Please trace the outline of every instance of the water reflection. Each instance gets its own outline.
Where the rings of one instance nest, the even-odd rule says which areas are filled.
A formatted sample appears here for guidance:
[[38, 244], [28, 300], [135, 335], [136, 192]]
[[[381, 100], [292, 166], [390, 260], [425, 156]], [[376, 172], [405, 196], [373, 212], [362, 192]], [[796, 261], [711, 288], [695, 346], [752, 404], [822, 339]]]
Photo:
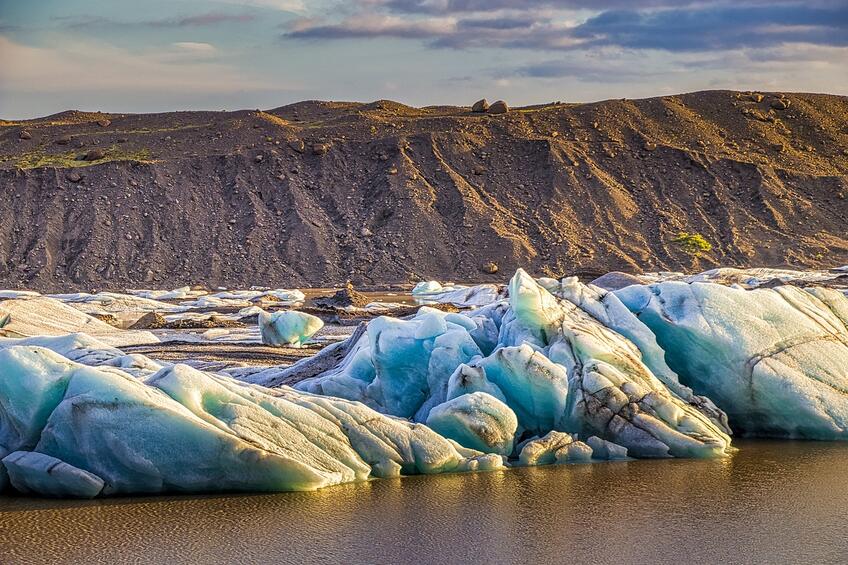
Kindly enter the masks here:
[[159, 561], [332, 563], [558, 562], [657, 562], [678, 561], [845, 562], [848, 545], [843, 534], [848, 493], [844, 472], [848, 459], [848, 445], [839, 443], [740, 442], [741, 450], [731, 458], [715, 461], [646, 461], [522, 469], [500, 472], [408, 478], [342, 486], [311, 493], [140, 498], [91, 501], [58, 501], [18, 498], [0, 499], [0, 547], [3, 563], [50, 561], [87, 562]]

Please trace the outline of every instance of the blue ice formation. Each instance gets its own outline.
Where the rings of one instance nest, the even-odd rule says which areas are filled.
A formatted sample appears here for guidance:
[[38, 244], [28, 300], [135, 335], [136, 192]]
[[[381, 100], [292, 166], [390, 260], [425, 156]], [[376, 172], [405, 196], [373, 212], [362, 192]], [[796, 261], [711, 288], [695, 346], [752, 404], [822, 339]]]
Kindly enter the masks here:
[[286, 346], [299, 347], [322, 328], [324, 324], [320, 318], [306, 313], [290, 310], [271, 313], [259, 312], [258, 321], [263, 344], [274, 346]]
[[20, 491], [46, 495], [86, 497], [130, 493], [312, 490], [333, 484], [417, 473], [436, 473], [502, 468], [503, 457], [465, 448], [421, 425], [377, 413], [359, 403], [296, 392], [288, 388], [264, 389], [181, 365], [168, 366], [138, 379], [111, 365], [82, 366], [44, 347], [17, 345], [0, 350], [0, 488], [7, 482]]
[[616, 296], [654, 333], [658, 345], [664, 349], [666, 360], [687, 386], [711, 399], [726, 412], [735, 430], [753, 435], [817, 439], [848, 439], [848, 298], [837, 290], [822, 288], [802, 289], [794, 286], [749, 290], [705, 283], [663, 282], [646, 286], [632, 286], [616, 291]]
[[[723, 412], [682, 385], [662, 359], [662, 352], [646, 327], [613, 295], [603, 296], [575, 282], [571, 300], [557, 298], [520, 269], [509, 284], [509, 301], [499, 301], [463, 314], [450, 314], [424, 307], [410, 320], [379, 318], [370, 323], [366, 333], [337, 367], [298, 383], [295, 388], [315, 394], [333, 395], [359, 401], [381, 412], [428, 423], [434, 410], [439, 423], [455, 410], [454, 399], [483, 392], [490, 399], [486, 411], [496, 400], [509, 408], [517, 419], [516, 440], [553, 431], [576, 433], [581, 437], [595, 435], [623, 446], [636, 457], [717, 457], [726, 454], [731, 443]], [[468, 422], [454, 417], [447, 433], [468, 438]], [[649, 355], [645, 359], [633, 340], [645, 345]], [[488, 432], [499, 431], [498, 426], [489, 426]], [[612, 323], [620, 332], [603, 324]]]
[[[609, 291], [568, 278], [535, 280], [519, 269], [508, 285], [508, 297], [460, 314], [424, 307], [409, 319], [377, 317], [348, 340], [289, 368], [272, 368], [251, 376], [252, 383], [122, 352], [84, 334], [18, 339], [0, 338], [0, 486], [51, 496], [95, 496], [125, 493], [306, 490], [375, 477], [501, 468], [505, 465], [538, 465], [636, 457], [721, 457], [730, 452], [730, 427], [752, 435], [844, 440], [848, 422], [848, 297], [835, 289], [784, 287], [748, 290], [704, 282], [661, 282]], [[284, 374], [296, 387], [266, 388]]]

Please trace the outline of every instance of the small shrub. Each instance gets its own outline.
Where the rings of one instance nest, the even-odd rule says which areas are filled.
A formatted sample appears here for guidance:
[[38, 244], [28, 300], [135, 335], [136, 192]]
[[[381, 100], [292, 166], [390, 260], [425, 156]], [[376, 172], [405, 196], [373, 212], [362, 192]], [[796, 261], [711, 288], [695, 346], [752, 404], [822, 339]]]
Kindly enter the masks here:
[[699, 257], [703, 253], [712, 250], [712, 245], [700, 234], [694, 233], [681, 232], [671, 240], [680, 246], [683, 251], [695, 257]]

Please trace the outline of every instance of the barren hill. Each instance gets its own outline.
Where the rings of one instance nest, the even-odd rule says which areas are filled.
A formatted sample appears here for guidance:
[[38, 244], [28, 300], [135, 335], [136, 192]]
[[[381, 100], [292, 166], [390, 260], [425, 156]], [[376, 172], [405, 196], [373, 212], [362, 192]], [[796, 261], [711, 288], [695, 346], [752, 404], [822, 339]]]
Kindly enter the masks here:
[[711, 91], [659, 98], [534, 106], [499, 115], [472, 113], [468, 107], [413, 108], [387, 101], [371, 103], [302, 102], [267, 111], [190, 112], [138, 115], [67, 112], [32, 121], [0, 121], [0, 286], [43, 289], [165, 287], [198, 282], [213, 285], [319, 286], [344, 282], [375, 285], [428, 277], [470, 280], [502, 279], [482, 268], [491, 261], [507, 271], [521, 265], [537, 274], [601, 273], [610, 270], [700, 269], [715, 265], [828, 266], [848, 263], [848, 98], [828, 95]]

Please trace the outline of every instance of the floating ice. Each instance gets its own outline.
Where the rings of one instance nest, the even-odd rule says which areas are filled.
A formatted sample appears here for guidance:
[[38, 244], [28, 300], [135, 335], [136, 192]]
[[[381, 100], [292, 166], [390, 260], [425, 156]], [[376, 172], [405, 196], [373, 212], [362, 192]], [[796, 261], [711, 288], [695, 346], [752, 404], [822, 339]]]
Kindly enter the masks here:
[[263, 311], [259, 315], [258, 322], [264, 344], [274, 346], [282, 346], [286, 345], [299, 347], [324, 326], [323, 321], [318, 317], [298, 311], [283, 311], [270, 314]]
[[557, 299], [520, 269], [510, 283], [508, 303], [498, 302], [465, 314], [447, 314], [424, 307], [410, 321], [381, 317], [371, 322], [365, 334], [336, 367], [296, 384], [298, 389], [320, 394], [336, 395], [361, 401], [387, 414], [425, 421], [438, 405], [466, 394], [483, 393], [508, 405], [519, 421], [515, 436], [543, 435], [552, 430], [579, 433], [581, 437], [593, 434], [625, 446], [637, 457], [710, 457], [724, 455], [730, 443], [721, 411], [680, 384], [675, 374], [662, 362], [662, 352], [654, 341], [648, 362], [662, 372], [668, 386], [653, 373], [632, 341], [602, 323], [611, 320], [641, 343], [651, 345], [650, 332], [614, 297], [603, 303], [599, 294], [573, 281], [573, 285], [585, 289], [577, 303]]
[[0, 300], [22, 299], [26, 299], [41, 296], [39, 293], [31, 291], [5, 290], [0, 290]]
[[128, 294], [102, 292], [95, 294], [82, 293], [49, 295], [50, 298], [66, 303], [87, 314], [112, 314], [130, 312], [177, 312], [183, 310], [181, 307], [163, 302]]
[[172, 366], [139, 380], [116, 368], [82, 366], [43, 348], [17, 346], [0, 353], [0, 453], [12, 484], [21, 490], [50, 495], [89, 496], [125, 493], [309, 490], [340, 483], [406, 474], [495, 469], [503, 466], [502, 457], [458, 447], [429, 428], [379, 414], [359, 403], [299, 393], [287, 388], [273, 390], [241, 384], [225, 377], [204, 373], [184, 365]]
[[0, 301], [0, 319], [10, 317], [3, 328], [3, 334], [14, 337], [20, 337], [44, 335], [66, 335], [70, 333], [84, 332], [112, 345], [123, 346], [158, 343], [159, 339], [150, 332], [120, 330], [76, 309], [72, 306], [47, 297], [36, 297], [27, 299]]
[[419, 283], [413, 291], [413, 297], [419, 304], [450, 304], [461, 307], [485, 306], [503, 298], [502, 289], [497, 284], [483, 284], [470, 287], [452, 285], [452, 286], [443, 287], [433, 280], [426, 283]]
[[700, 394], [707, 395], [728, 414], [731, 425], [742, 432], [758, 435], [823, 439], [848, 438], [848, 299], [836, 290], [820, 288], [807, 291], [790, 285], [767, 289], [746, 290], [706, 283], [665, 282], [648, 286], [631, 286], [615, 293], [653, 332], [660, 346], [665, 350], [667, 362], [680, 376], [682, 382]]
[[140, 297], [159, 301], [170, 300], [185, 300], [191, 298], [197, 298], [209, 293], [204, 290], [192, 290], [190, 286], [186, 286], [169, 291], [140, 289], [142, 290], [128, 290], [127, 293]]
[[772, 281], [776, 280], [783, 283], [790, 282], [806, 282], [810, 283], [827, 281], [837, 278], [840, 274], [826, 271], [802, 271], [783, 269], [761, 268], [753, 268], [743, 269], [723, 267], [705, 271], [699, 274], [683, 277], [683, 281], [688, 283], [699, 282], [714, 282], [726, 285], [739, 284], [749, 288], [755, 288]]

